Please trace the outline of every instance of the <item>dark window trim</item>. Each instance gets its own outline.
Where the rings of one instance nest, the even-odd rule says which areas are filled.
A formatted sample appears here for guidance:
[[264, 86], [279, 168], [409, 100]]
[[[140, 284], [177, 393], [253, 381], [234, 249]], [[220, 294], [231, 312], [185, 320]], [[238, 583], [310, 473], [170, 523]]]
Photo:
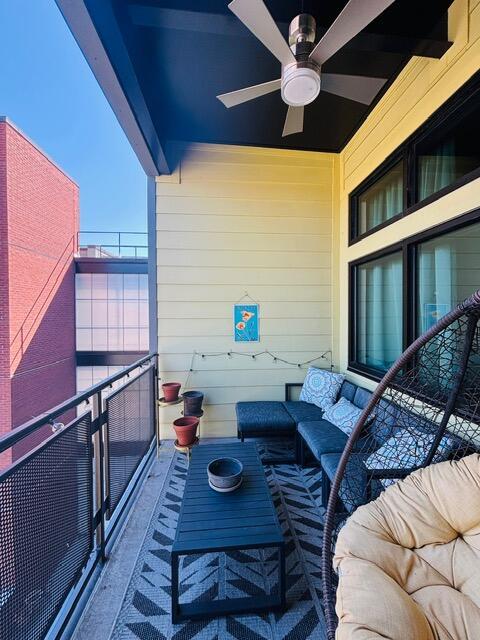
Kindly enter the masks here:
[[148, 258], [100, 258], [78, 257], [75, 260], [75, 269], [76, 273], [92, 273], [139, 274], [148, 274]]
[[[444, 134], [480, 105], [480, 72], [477, 72], [441, 106], [412, 134], [394, 151], [363, 181], [349, 195], [349, 246], [354, 244], [441, 198], [459, 188], [480, 177], [480, 167], [465, 175], [443, 188], [420, 201], [416, 202], [417, 186], [417, 149], [431, 136]], [[385, 175], [392, 166], [403, 158], [404, 165], [404, 211], [388, 220], [360, 235], [356, 235], [357, 225], [358, 197], [378, 180]]]
[[348, 307], [349, 311], [348, 346], [348, 363], [347, 370], [378, 382], [385, 374], [356, 361], [357, 303], [357, 294], [356, 287], [358, 266], [392, 254], [401, 251], [403, 262], [403, 315], [402, 319], [403, 331], [403, 351], [411, 343], [416, 336], [416, 330], [417, 316], [415, 306], [417, 296], [418, 280], [418, 273], [416, 267], [416, 261], [418, 245], [449, 233], [480, 222], [480, 208], [475, 209], [413, 235], [379, 250], [352, 261], [348, 265], [349, 278], [348, 287]]
[[109, 351], [76, 351], [76, 362], [77, 366], [125, 366], [131, 364], [149, 352], [147, 351]]

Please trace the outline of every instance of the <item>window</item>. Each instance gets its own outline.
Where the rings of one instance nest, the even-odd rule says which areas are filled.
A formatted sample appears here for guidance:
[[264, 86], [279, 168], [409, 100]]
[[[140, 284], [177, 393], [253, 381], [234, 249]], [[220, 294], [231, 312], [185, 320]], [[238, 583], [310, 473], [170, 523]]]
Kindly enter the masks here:
[[418, 244], [416, 261], [417, 283], [416, 316], [416, 334], [419, 335], [432, 326], [439, 318], [447, 313], [463, 300], [480, 287], [480, 255], [478, 250], [480, 239], [480, 223], [478, 223]]
[[401, 251], [393, 254], [360, 264], [356, 267], [355, 282], [356, 317], [355, 360], [358, 365], [379, 371], [386, 371], [402, 352], [402, 298], [403, 292], [402, 279], [402, 256]]
[[376, 379], [380, 378], [409, 344], [459, 303], [480, 288], [480, 209], [449, 222], [405, 240], [379, 254], [365, 257], [350, 264], [350, 306], [349, 369]]
[[402, 217], [467, 182], [480, 176], [480, 147], [478, 143], [480, 136], [480, 71], [434, 114], [350, 195], [350, 243], [355, 242]]
[[417, 189], [416, 200], [421, 201], [447, 187], [480, 167], [480, 148], [478, 142], [480, 138], [480, 105], [467, 116], [461, 118], [451, 129], [446, 131], [444, 126], [439, 127], [437, 131], [430, 134], [416, 149], [417, 165]]
[[76, 301], [77, 351], [148, 351], [148, 276], [144, 274], [134, 274], [96, 273], [90, 274], [78, 273], [76, 277]]
[[398, 162], [370, 186], [363, 191], [359, 192], [356, 198], [356, 214], [355, 227], [356, 235], [361, 236], [385, 223], [402, 212], [404, 208], [404, 192], [403, 161]]

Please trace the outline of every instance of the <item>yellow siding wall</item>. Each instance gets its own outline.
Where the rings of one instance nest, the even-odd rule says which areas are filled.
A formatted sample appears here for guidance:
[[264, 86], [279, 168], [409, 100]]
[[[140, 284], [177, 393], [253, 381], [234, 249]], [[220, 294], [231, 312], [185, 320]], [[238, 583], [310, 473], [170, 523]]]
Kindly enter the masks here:
[[[345, 372], [348, 362], [348, 263], [409, 236], [439, 224], [480, 206], [480, 180], [476, 180], [361, 241], [348, 248], [348, 195], [391, 153], [480, 68], [480, 0], [456, 0], [450, 9], [449, 20], [449, 38], [455, 43], [441, 60], [430, 60], [414, 57], [341, 154], [339, 161], [339, 203], [333, 233], [338, 242], [338, 271], [332, 275], [338, 286], [334, 287], [334, 315], [339, 321], [334, 323], [335, 331], [334, 342], [340, 370]], [[374, 387], [373, 383], [360, 376], [349, 374], [349, 378], [366, 386]]]
[[[441, 60], [413, 58], [340, 155], [299, 152], [216, 145], [198, 145], [177, 149], [181, 164], [171, 176], [157, 177], [158, 325], [161, 376], [165, 380], [186, 381], [193, 352], [237, 350], [249, 351], [269, 349], [293, 361], [306, 360], [331, 347], [338, 370], [346, 371], [348, 362], [348, 262], [480, 206], [480, 179], [470, 183], [348, 248], [348, 194], [480, 68], [480, 0], [456, 0], [450, 9], [449, 30], [454, 44]], [[236, 431], [234, 405], [237, 400], [283, 399], [284, 382], [302, 380], [306, 372], [264, 359], [222, 358], [197, 359], [188, 386], [206, 391], [206, 414], [201, 426], [203, 435], [234, 435]], [[260, 303], [261, 343], [236, 345], [232, 338], [232, 306], [246, 291]], [[161, 409], [162, 437], [172, 437], [171, 421], [179, 415], [179, 407]], [[362, 377], [348, 373], [348, 377], [368, 387], [375, 384]]]
[[[304, 361], [332, 347], [331, 291], [332, 271], [332, 216], [335, 156], [327, 154], [213, 145], [196, 145], [178, 153], [182, 163], [172, 175], [157, 178], [158, 333], [161, 378], [185, 383], [193, 352], [237, 350], [251, 352], [268, 349], [291, 361]], [[305, 371], [263, 358], [222, 357], [203, 359], [197, 357], [188, 387], [205, 391], [205, 416], [202, 420], [202, 435], [236, 435], [234, 403], [241, 400], [284, 399], [284, 382], [304, 380]], [[247, 291], [260, 305], [260, 343], [234, 343], [232, 336], [233, 304]], [[172, 420], [179, 415], [181, 406], [161, 409], [162, 437], [173, 437]]]

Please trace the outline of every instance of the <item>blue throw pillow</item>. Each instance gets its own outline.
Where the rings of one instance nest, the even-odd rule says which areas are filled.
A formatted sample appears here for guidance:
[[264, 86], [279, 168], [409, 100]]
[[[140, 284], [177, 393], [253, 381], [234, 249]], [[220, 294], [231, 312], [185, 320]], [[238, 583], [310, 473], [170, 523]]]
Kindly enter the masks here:
[[[407, 429], [400, 429], [395, 435], [391, 437], [376, 451], [366, 459], [365, 464], [368, 469], [414, 469], [424, 461], [436, 436], [435, 432], [425, 432], [417, 428], [411, 427]], [[444, 436], [441, 440], [432, 461], [434, 463], [446, 460], [451, 451], [454, 443], [451, 437]], [[385, 487], [395, 483], [398, 479], [384, 479], [379, 481]]]
[[340, 428], [346, 435], [350, 436], [363, 410], [352, 403], [344, 397], [340, 397], [337, 403], [326, 409], [323, 418]]
[[300, 395], [300, 400], [314, 404], [324, 410], [332, 406], [335, 402], [344, 379], [343, 375], [320, 369], [311, 366], [308, 370]]

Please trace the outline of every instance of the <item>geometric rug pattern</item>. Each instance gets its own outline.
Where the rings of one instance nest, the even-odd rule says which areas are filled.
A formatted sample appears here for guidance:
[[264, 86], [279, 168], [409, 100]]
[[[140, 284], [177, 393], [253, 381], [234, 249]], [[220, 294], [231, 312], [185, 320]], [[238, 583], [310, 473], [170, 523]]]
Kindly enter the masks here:
[[[176, 452], [157, 503], [111, 638], [116, 640], [321, 640], [326, 637], [322, 600], [321, 577], [321, 554], [324, 510], [321, 505], [321, 487], [319, 470], [314, 468], [302, 469], [296, 465], [263, 466], [286, 543], [286, 570], [287, 610], [281, 614], [243, 615], [184, 622], [175, 626], [171, 622], [170, 550], [175, 535], [187, 470], [187, 461], [183, 454]], [[245, 597], [263, 593], [274, 593], [277, 586], [277, 565], [275, 553], [270, 551], [245, 550], [225, 553], [213, 553], [180, 558], [180, 602]], [[259, 445], [260, 454], [282, 455], [282, 443]]]

